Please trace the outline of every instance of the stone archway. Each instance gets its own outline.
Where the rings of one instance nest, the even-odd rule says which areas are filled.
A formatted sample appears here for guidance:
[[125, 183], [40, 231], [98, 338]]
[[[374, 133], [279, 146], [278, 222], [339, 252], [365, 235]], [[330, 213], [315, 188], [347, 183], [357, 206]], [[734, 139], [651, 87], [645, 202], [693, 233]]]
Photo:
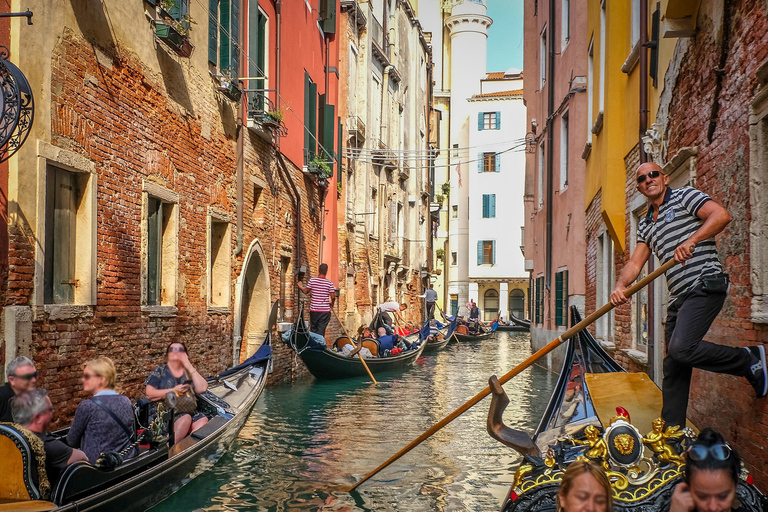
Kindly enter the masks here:
[[266, 257], [258, 240], [254, 240], [248, 249], [241, 273], [237, 279], [236, 288], [234, 328], [234, 361], [240, 362], [254, 353], [263, 342], [267, 331], [271, 300], [270, 280]]

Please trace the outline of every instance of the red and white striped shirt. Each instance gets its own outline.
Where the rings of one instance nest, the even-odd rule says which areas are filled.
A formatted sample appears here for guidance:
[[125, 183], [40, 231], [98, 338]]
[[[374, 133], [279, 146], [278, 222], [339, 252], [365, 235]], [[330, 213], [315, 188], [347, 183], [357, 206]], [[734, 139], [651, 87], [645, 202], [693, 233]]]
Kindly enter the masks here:
[[318, 277], [314, 277], [308, 280], [308, 283], [306, 287], [311, 293], [310, 310], [312, 312], [331, 312], [329, 299], [330, 295], [335, 294], [335, 288], [333, 282], [325, 278]]

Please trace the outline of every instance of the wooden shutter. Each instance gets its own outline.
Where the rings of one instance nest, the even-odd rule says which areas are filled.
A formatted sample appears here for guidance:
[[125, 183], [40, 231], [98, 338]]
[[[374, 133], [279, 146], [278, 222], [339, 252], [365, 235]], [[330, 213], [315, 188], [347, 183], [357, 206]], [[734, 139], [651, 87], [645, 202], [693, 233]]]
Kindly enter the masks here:
[[563, 325], [568, 326], [569, 313], [568, 310], [569, 305], [568, 302], [568, 271], [566, 270], [562, 272], [563, 276], [562, 281], [562, 299], [563, 321]]
[[478, 172], [481, 173], [483, 172], [484, 162], [484, 153], [480, 152], [479, 154], [478, 152]]
[[219, 0], [209, 0], [209, 20], [208, 43], [208, 59], [215, 67], [218, 63], [218, 20]]
[[322, 20], [322, 29], [325, 34], [336, 34], [336, 0], [322, 0], [323, 12], [321, 12]]
[[495, 153], [494, 156], [494, 161], [495, 165], [494, 168], [494, 172], [500, 172], [500, 166], [501, 156], [499, 153]]
[[317, 127], [318, 101], [317, 84], [313, 82], [309, 86], [309, 100], [310, 104], [309, 113], [309, 130], [311, 135], [310, 138], [310, 149], [312, 154], [317, 154]]
[[240, 0], [231, 0], [231, 28], [230, 32], [232, 36], [229, 67], [230, 71], [230, 77], [241, 77], [240, 62]]
[[491, 264], [494, 265], [496, 264], [496, 247], [495, 240], [490, 242], [491, 244], [491, 248], [492, 252], [491, 257]]
[[478, 130], [481, 131], [484, 129], [484, 124], [483, 122], [484, 114], [483, 112], [479, 112], [478, 115]]
[[147, 230], [147, 305], [159, 305], [161, 280], [162, 242], [162, 202], [155, 198], [150, 197], [148, 201]]
[[541, 324], [541, 286], [542, 278], [536, 278], [535, 283], [535, 324]]
[[485, 193], [482, 197], [482, 214], [483, 218], [488, 218], [489, 216], [489, 195]]
[[477, 265], [482, 265], [483, 263], [483, 242], [484, 241], [480, 240], [477, 243]]
[[496, 111], [495, 114], [496, 114], [495, 123], [495, 128], [496, 130], [500, 130], [501, 126], [501, 113], [500, 111]]
[[337, 124], [338, 128], [337, 133], [337, 151], [336, 155], [337, 161], [337, 182], [342, 184], [342, 138], [343, 126], [341, 122], [341, 118], [339, 116], [337, 119]]
[[496, 216], [496, 194], [490, 194], [489, 197], [489, 217], [491, 218], [495, 218]]
[[563, 320], [562, 300], [563, 288], [563, 273], [558, 271], [555, 275], [555, 322], [556, 326], [560, 326], [564, 325]]

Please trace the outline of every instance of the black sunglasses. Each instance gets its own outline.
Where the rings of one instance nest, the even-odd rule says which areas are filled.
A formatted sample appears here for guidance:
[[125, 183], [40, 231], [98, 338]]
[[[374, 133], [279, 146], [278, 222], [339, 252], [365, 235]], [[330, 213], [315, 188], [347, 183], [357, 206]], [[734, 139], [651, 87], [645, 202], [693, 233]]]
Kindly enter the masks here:
[[647, 178], [649, 178], [653, 179], [657, 178], [661, 175], [661, 171], [657, 170], [652, 170], [654, 171], [651, 171], [647, 174], [638, 176], [636, 179], [637, 183], [640, 184], [645, 182]]
[[38, 377], [38, 373], [36, 370], [35, 372], [23, 375], [12, 375], [10, 376], [21, 380], [30, 381]]
[[728, 460], [731, 455], [732, 451], [729, 445], [727, 444], [718, 444], [710, 446], [709, 447], [695, 444], [689, 447], [687, 451], [687, 455], [690, 459], [698, 462], [706, 460], [711, 455], [715, 460], [722, 461]]

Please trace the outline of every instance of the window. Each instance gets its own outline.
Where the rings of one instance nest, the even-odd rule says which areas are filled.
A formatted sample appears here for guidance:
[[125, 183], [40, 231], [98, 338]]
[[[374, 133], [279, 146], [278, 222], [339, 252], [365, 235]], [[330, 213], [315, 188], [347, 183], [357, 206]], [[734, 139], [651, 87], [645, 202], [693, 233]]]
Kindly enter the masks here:
[[483, 197], [483, 211], [482, 209], [483, 218], [496, 218], [496, 194], [484, 194]]
[[556, 326], [568, 326], [568, 270], [563, 270], [555, 273], [555, 322]]
[[[763, 324], [768, 324], [768, 202], [763, 194], [750, 194], [750, 206], [752, 214], [750, 224], [750, 272], [753, 295], [751, 301], [751, 320], [756, 323]], [[750, 176], [754, 183], [765, 183], [768, 178], [768, 89], [765, 78], [759, 78], [757, 92], [751, 103], [749, 122], [750, 146]], [[764, 77], [762, 73], [767, 67], [763, 64], [758, 75]]]
[[594, 121], [593, 116], [594, 83], [595, 76], [594, 75], [594, 38], [590, 42], [588, 49], [588, 68], [587, 91], [587, 131], [590, 141], [592, 137], [591, 129]]
[[[264, 12], [259, 8], [257, 2], [248, 2], [248, 31], [247, 35], [248, 41], [248, 77], [266, 77], [268, 74], [268, 18]], [[246, 83], [249, 89], [253, 89], [264, 90], [269, 88], [266, 79], [260, 78]], [[265, 109], [264, 100], [263, 100], [265, 92], [255, 93], [253, 96], [257, 104], [253, 106], [261, 110]]]
[[372, 187], [369, 205], [367, 212], [377, 212], [376, 214], [368, 215], [367, 216], [369, 220], [369, 232], [371, 236], [378, 237], [378, 216], [383, 212], [379, 212], [379, 207], [377, 201], [377, 189], [374, 187]]
[[[280, 320], [284, 322], [287, 316], [286, 311], [288, 306], [287, 301], [287, 297], [291, 292], [293, 283], [290, 282], [288, 276], [288, 271], [290, 267], [291, 258], [284, 256], [280, 258], [280, 265], [281, 263], [280, 272], [281, 277], [280, 284], [280, 292], [279, 296], [280, 304]], [[354, 288], [354, 277], [351, 277], [352, 283], [351, 288]]]
[[560, 190], [561, 192], [567, 189], [568, 183], [569, 150], [569, 115], [567, 111], [562, 114], [560, 124]]
[[640, 4], [641, 0], [632, 0], [631, 24], [631, 28], [630, 32], [631, 36], [631, 40], [630, 49], [634, 48], [639, 42], [640, 36]]
[[497, 153], [491, 152], [484, 153], [479, 153], [478, 158], [478, 172], [482, 173], [485, 172], [500, 172], [500, 159]]
[[48, 165], [46, 173], [45, 231], [44, 294], [44, 304], [95, 304], [95, 291], [90, 284], [95, 282], [95, 272], [91, 261], [95, 261], [95, 246], [93, 242], [95, 231], [95, 219], [91, 213], [95, 188], [95, 180], [89, 172], [75, 172]]
[[209, 245], [208, 258], [209, 294], [208, 305], [214, 307], [230, 307], [231, 272], [231, 236], [230, 223], [221, 217], [209, 216]]
[[320, 9], [318, 22], [325, 34], [336, 34], [336, 0], [320, 0]]
[[509, 292], [509, 303], [510, 315], [513, 315], [518, 318], [523, 319], [525, 318], [525, 295], [523, 291], [519, 289], [515, 289]]
[[234, 78], [240, 76], [239, 61], [240, 33], [240, 2], [236, 0], [209, 0], [209, 32], [208, 59], [210, 63], [217, 67], [221, 74], [227, 77]]
[[[478, 131], [489, 130], [500, 130], [501, 126], [500, 125], [501, 111], [494, 112], [478, 112]], [[454, 148], [458, 147], [454, 144]]]
[[561, 51], [566, 48], [570, 39], [570, 0], [562, 0], [561, 9]]
[[602, 0], [601, 4], [600, 23], [600, 54], [599, 71], [600, 75], [599, 80], [599, 112], [604, 112], [605, 91], [606, 75], [606, 57], [608, 45], [606, 25], [606, 0]]
[[[597, 304], [606, 304], [609, 300], [614, 282], [614, 275], [613, 252], [612, 240], [609, 233], [605, 232], [597, 237], [596, 286]], [[614, 310], [600, 318], [596, 324], [596, 337], [606, 340], [612, 339], [614, 315]]]
[[494, 265], [496, 260], [495, 255], [495, 241], [482, 240], [477, 242], [477, 265]]
[[535, 323], [540, 325], [543, 324], [544, 314], [544, 276], [536, 277], [535, 284]]
[[305, 70], [304, 99], [304, 139], [305, 165], [309, 163], [317, 151], [317, 105], [318, 101], [317, 84], [313, 82], [309, 74]]
[[499, 294], [497, 290], [493, 289], [490, 289], [485, 291], [483, 299], [483, 321], [490, 321], [498, 318], [499, 308]]
[[456, 266], [457, 264], [457, 252], [451, 252], [451, 264], [452, 266]]
[[453, 219], [457, 219], [458, 217], [458, 205], [452, 205], [451, 210], [451, 218]]
[[146, 242], [143, 246], [142, 304], [148, 306], [176, 306], [178, 258], [178, 195], [162, 186], [149, 182], [144, 182], [144, 210], [142, 226], [143, 238]]
[[546, 142], [542, 141], [539, 146], [538, 163], [538, 175], [537, 179], [538, 197], [538, 207], [539, 209], [543, 208], [544, 202], [544, 189], [545, 147], [545, 143]]
[[450, 295], [450, 303], [451, 315], [455, 316], [456, 315], [458, 314], [458, 295]]
[[546, 27], [542, 32], [540, 38], [540, 84], [543, 89], [546, 83], [547, 61], [547, 38]]
[[349, 86], [348, 93], [348, 109], [351, 116], [357, 116], [357, 69], [358, 53], [356, 48], [354, 45], [350, 44], [348, 52], [348, 82]]

